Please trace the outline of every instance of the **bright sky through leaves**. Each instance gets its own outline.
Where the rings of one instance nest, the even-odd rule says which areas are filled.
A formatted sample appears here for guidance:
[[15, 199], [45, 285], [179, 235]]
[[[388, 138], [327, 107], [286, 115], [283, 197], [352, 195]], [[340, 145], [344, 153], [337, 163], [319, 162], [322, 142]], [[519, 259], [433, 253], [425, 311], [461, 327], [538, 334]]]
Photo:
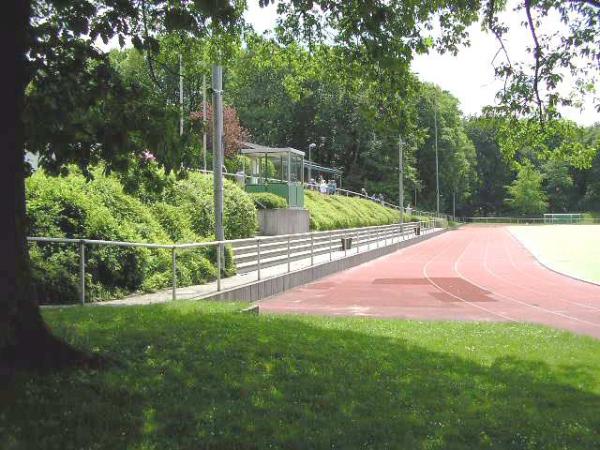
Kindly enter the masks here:
[[[421, 80], [435, 83], [455, 96], [460, 100], [462, 111], [467, 115], [479, 114], [482, 107], [495, 103], [495, 95], [502, 86], [502, 81], [495, 78], [492, 60], [500, 47], [492, 35], [481, 31], [479, 23], [469, 27], [471, 47], [463, 48], [456, 57], [450, 54], [442, 55], [432, 52], [427, 55], [416, 55], [411, 68], [418, 74]], [[505, 44], [513, 60], [525, 60], [532, 57], [525, 52], [525, 47], [531, 43], [531, 38], [527, 29], [521, 26], [525, 14], [511, 11], [500, 16], [511, 28], [507, 35]], [[260, 8], [257, 1], [249, 1], [245, 17], [258, 33], [273, 29], [277, 18], [276, 5], [271, 4], [268, 8]], [[600, 121], [600, 114], [594, 110], [591, 98], [585, 100], [582, 111], [576, 108], [561, 108], [563, 116], [576, 122], [581, 125], [590, 125]], [[558, 19], [549, 16], [545, 25], [551, 28], [558, 25]], [[600, 85], [595, 88], [600, 91]]]

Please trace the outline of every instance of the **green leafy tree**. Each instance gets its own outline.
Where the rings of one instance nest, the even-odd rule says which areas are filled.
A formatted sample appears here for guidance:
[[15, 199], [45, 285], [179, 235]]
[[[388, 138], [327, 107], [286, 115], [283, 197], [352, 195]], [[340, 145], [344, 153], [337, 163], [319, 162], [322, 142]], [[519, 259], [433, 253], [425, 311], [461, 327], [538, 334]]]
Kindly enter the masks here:
[[509, 197], [506, 201], [507, 206], [516, 214], [524, 216], [527, 215], [538, 215], [543, 213], [547, 210], [548, 202], [542, 186], [543, 178], [541, 173], [533, 167], [532, 163], [525, 163], [518, 166], [516, 179], [507, 188]]
[[498, 133], [501, 123], [501, 119], [483, 116], [468, 119], [465, 124], [465, 130], [469, 138], [474, 144], [476, 151], [476, 161], [477, 180], [470, 203], [470, 213], [483, 216], [500, 214], [503, 208], [506, 195], [506, 186], [512, 181], [513, 173], [506, 158], [504, 157], [498, 141]]
[[[2, 40], [9, 48], [6, 71], [12, 79], [6, 85], [3, 107], [8, 119], [2, 123], [0, 146], [5, 156], [1, 177], [7, 184], [2, 200], [2, 214], [6, 221], [0, 282], [0, 360], [4, 366], [52, 367], [75, 362], [91, 362], [89, 358], [52, 336], [43, 322], [32, 283], [26, 238], [27, 232], [26, 220], [24, 150], [27, 142], [35, 143], [46, 161], [56, 161], [55, 167], [74, 160], [81, 165], [96, 158], [106, 160], [109, 166], [124, 164], [132, 147], [131, 134], [123, 132], [122, 124], [127, 123], [126, 112], [109, 117], [108, 124], [117, 126], [116, 131], [101, 125], [92, 131], [92, 137], [84, 126], [79, 128], [80, 112], [94, 114], [101, 119], [103, 110], [94, 108], [103, 101], [118, 102], [120, 84], [111, 70], [109, 58], [95, 47], [95, 41], [100, 38], [106, 43], [114, 37], [124, 46], [126, 36], [130, 36], [135, 47], [146, 52], [151, 57], [159, 52], [159, 44], [154, 36], [157, 31], [184, 30], [199, 34], [212, 27], [217, 30], [236, 27], [240, 21], [245, 3], [212, 2], [173, 3], [161, 0], [108, 2], [43, 0], [31, 1], [8, 2], [3, 11]], [[51, 93], [44, 108], [51, 116], [34, 116], [52, 122], [45, 140], [52, 145], [42, 146], [40, 136], [31, 136], [29, 126], [25, 134], [24, 113], [28, 110], [26, 88], [28, 94]], [[39, 119], [37, 125], [46, 127]]]
[[548, 206], [550, 211], [559, 213], [572, 212], [577, 206], [574, 197], [574, 183], [567, 164], [555, 161], [547, 161], [542, 167], [544, 181], [543, 185], [548, 201]]
[[418, 125], [423, 131], [424, 137], [417, 153], [417, 169], [423, 185], [422, 202], [430, 209], [436, 210], [436, 187], [435, 130], [437, 125], [438, 158], [440, 193], [440, 210], [450, 212], [452, 207], [452, 197], [454, 192], [460, 202], [470, 196], [477, 177], [475, 170], [476, 156], [475, 148], [465, 132], [463, 122], [456, 98], [432, 85], [426, 84], [420, 91], [418, 107]]

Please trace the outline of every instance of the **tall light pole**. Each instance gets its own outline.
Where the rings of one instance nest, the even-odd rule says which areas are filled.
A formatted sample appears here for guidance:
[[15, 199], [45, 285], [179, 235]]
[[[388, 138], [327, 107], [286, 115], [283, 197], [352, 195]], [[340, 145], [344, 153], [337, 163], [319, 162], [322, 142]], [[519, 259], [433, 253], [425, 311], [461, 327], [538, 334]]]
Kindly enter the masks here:
[[403, 180], [403, 142], [400, 136], [398, 141], [399, 161], [399, 196], [400, 218], [400, 223], [402, 226], [403, 222], [404, 207], [403, 205], [404, 201]]
[[309, 183], [311, 183], [312, 177], [312, 161], [311, 152], [316, 148], [316, 144], [315, 143], [311, 143], [308, 148], [309, 164], [308, 171], [308, 175]]
[[206, 76], [204, 73], [203, 78], [203, 170], [206, 171], [207, 169], [207, 135], [206, 131], [207, 123], [207, 116], [206, 85]]
[[437, 99], [434, 99], [434, 122], [435, 144], [435, 151], [436, 173], [436, 212], [439, 217], [440, 210], [440, 200], [439, 177], [439, 172], [438, 149], [438, 140], [437, 117]]
[[453, 189], [453, 214], [452, 214], [454, 222], [456, 220], [455, 209], [455, 192]]
[[223, 177], [222, 173], [223, 161], [223, 136], [222, 73], [222, 66], [214, 64], [212, 68], [213, 126], [213, 171], [214, 193], [215, 225], [215, 237], [218, 242], [224, 240], [223, 219]]
[[179, 57], [179, 90], [180, 112], [180, 127], [179, 132], [181, 137], [183, 135], [184, 127], [184, 105], [183, 82], [183, 62], [182, 55], [180, 52]]

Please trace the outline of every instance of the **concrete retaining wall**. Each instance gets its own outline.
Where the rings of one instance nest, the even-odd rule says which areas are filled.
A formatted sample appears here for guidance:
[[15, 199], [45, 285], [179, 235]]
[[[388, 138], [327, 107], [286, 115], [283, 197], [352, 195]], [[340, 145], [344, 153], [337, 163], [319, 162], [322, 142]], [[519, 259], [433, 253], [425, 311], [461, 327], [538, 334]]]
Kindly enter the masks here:
[[364, 263], [393, 252], [397, 250], [423, 241], [438, 235], [447, 230], [443, 230], [424, 235], [384, 247], [374, 249], [332, 261], [319, 264], [267, 279], [258, 281], [224, 291], [213, 293], [201, 298], [208, 300], [224, 300], [257, 301], [278, 294], [287, 290], [313, 281], [329, 275]]
[[309, 211], [301, 208], [284, 208], [280, 209], [264, 209], [258, 210], [258, 220], [260, 227], [260, 235], [271, 236], [309, 232], [310, 218]]

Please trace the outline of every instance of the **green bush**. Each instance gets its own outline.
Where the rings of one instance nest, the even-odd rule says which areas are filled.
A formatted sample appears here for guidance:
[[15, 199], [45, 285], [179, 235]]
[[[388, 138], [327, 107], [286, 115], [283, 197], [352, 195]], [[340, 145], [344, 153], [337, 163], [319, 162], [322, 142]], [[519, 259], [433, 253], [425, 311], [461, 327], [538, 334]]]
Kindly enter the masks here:
[[257, 209], [266, 209], [287, 208], [287, 202], [284, 198], [279, 196], [272, 193], [262, 192], [252, 193], [249, 194], [253, 201]]
[[[115, 176], [104, 176], [99, 169], [92, 171], [93, 179], [89, 181], [75, 169], [63, 177], [50, 177], [39, 171], [27, 180], [28, 219], [30, 223], [30, 235], [153, 243], [200, 242], [212, 239], [212, 178], [194, 174], [188, 179], [164, 184], [166, 202], [144, 203], [139, 199], [124, 192], [123, 186]], [[88, 245], [86, 249], [86, 283], [89, 297], [96, 299], [111, 298], [141, 291], [151, 291], [169, 286], [171, 282], [171, 252], [167, 249], [154, 249]], [[73, 244], [32, 243], [30, 248], [34, 283], [41, 303], [64, 303], [78, 299], [78, 248]], [[226, 183], [224, 229], [228, 238], [251, 237], [256, 229], [256, 211], [249, 196], [232, 183]], [[205, 248], [182, 251], [178, 256], [178, 282], [181, 286], [203, 283], [216, 277], [216, 254], [214, 250]], [[226, 274], [236, 273], [230, 249], [226, 254], [225, 265]]]
[[393, 209], [387, 208], [376, 202], [360, 198], [337, 195], [323, 195], [318, 192], [306, 190], [305, 193], [305, 207], [310, 211], [310, 221], [311, 229], [319, 231], [324, 230], [370, 226], [391, 224], [399, 222], [399, 212]]
[[[208, 237], [213, 235], [214, 225], [214, 204], [212, 191], [213, 183], [212, 176], [193, 173], [187, 179], [179, 180], [167, 191], [166, 199], [167, 203], [176, 206], [182, 210], [189, 220], [195, 233], [201, 236]], [[248, 238], [255, 235], [257, 227], [257, 217], [254, 205], [248, 194], [233, 182], [225, 179], [224, 184], [224, 231], [226, 239]]]

